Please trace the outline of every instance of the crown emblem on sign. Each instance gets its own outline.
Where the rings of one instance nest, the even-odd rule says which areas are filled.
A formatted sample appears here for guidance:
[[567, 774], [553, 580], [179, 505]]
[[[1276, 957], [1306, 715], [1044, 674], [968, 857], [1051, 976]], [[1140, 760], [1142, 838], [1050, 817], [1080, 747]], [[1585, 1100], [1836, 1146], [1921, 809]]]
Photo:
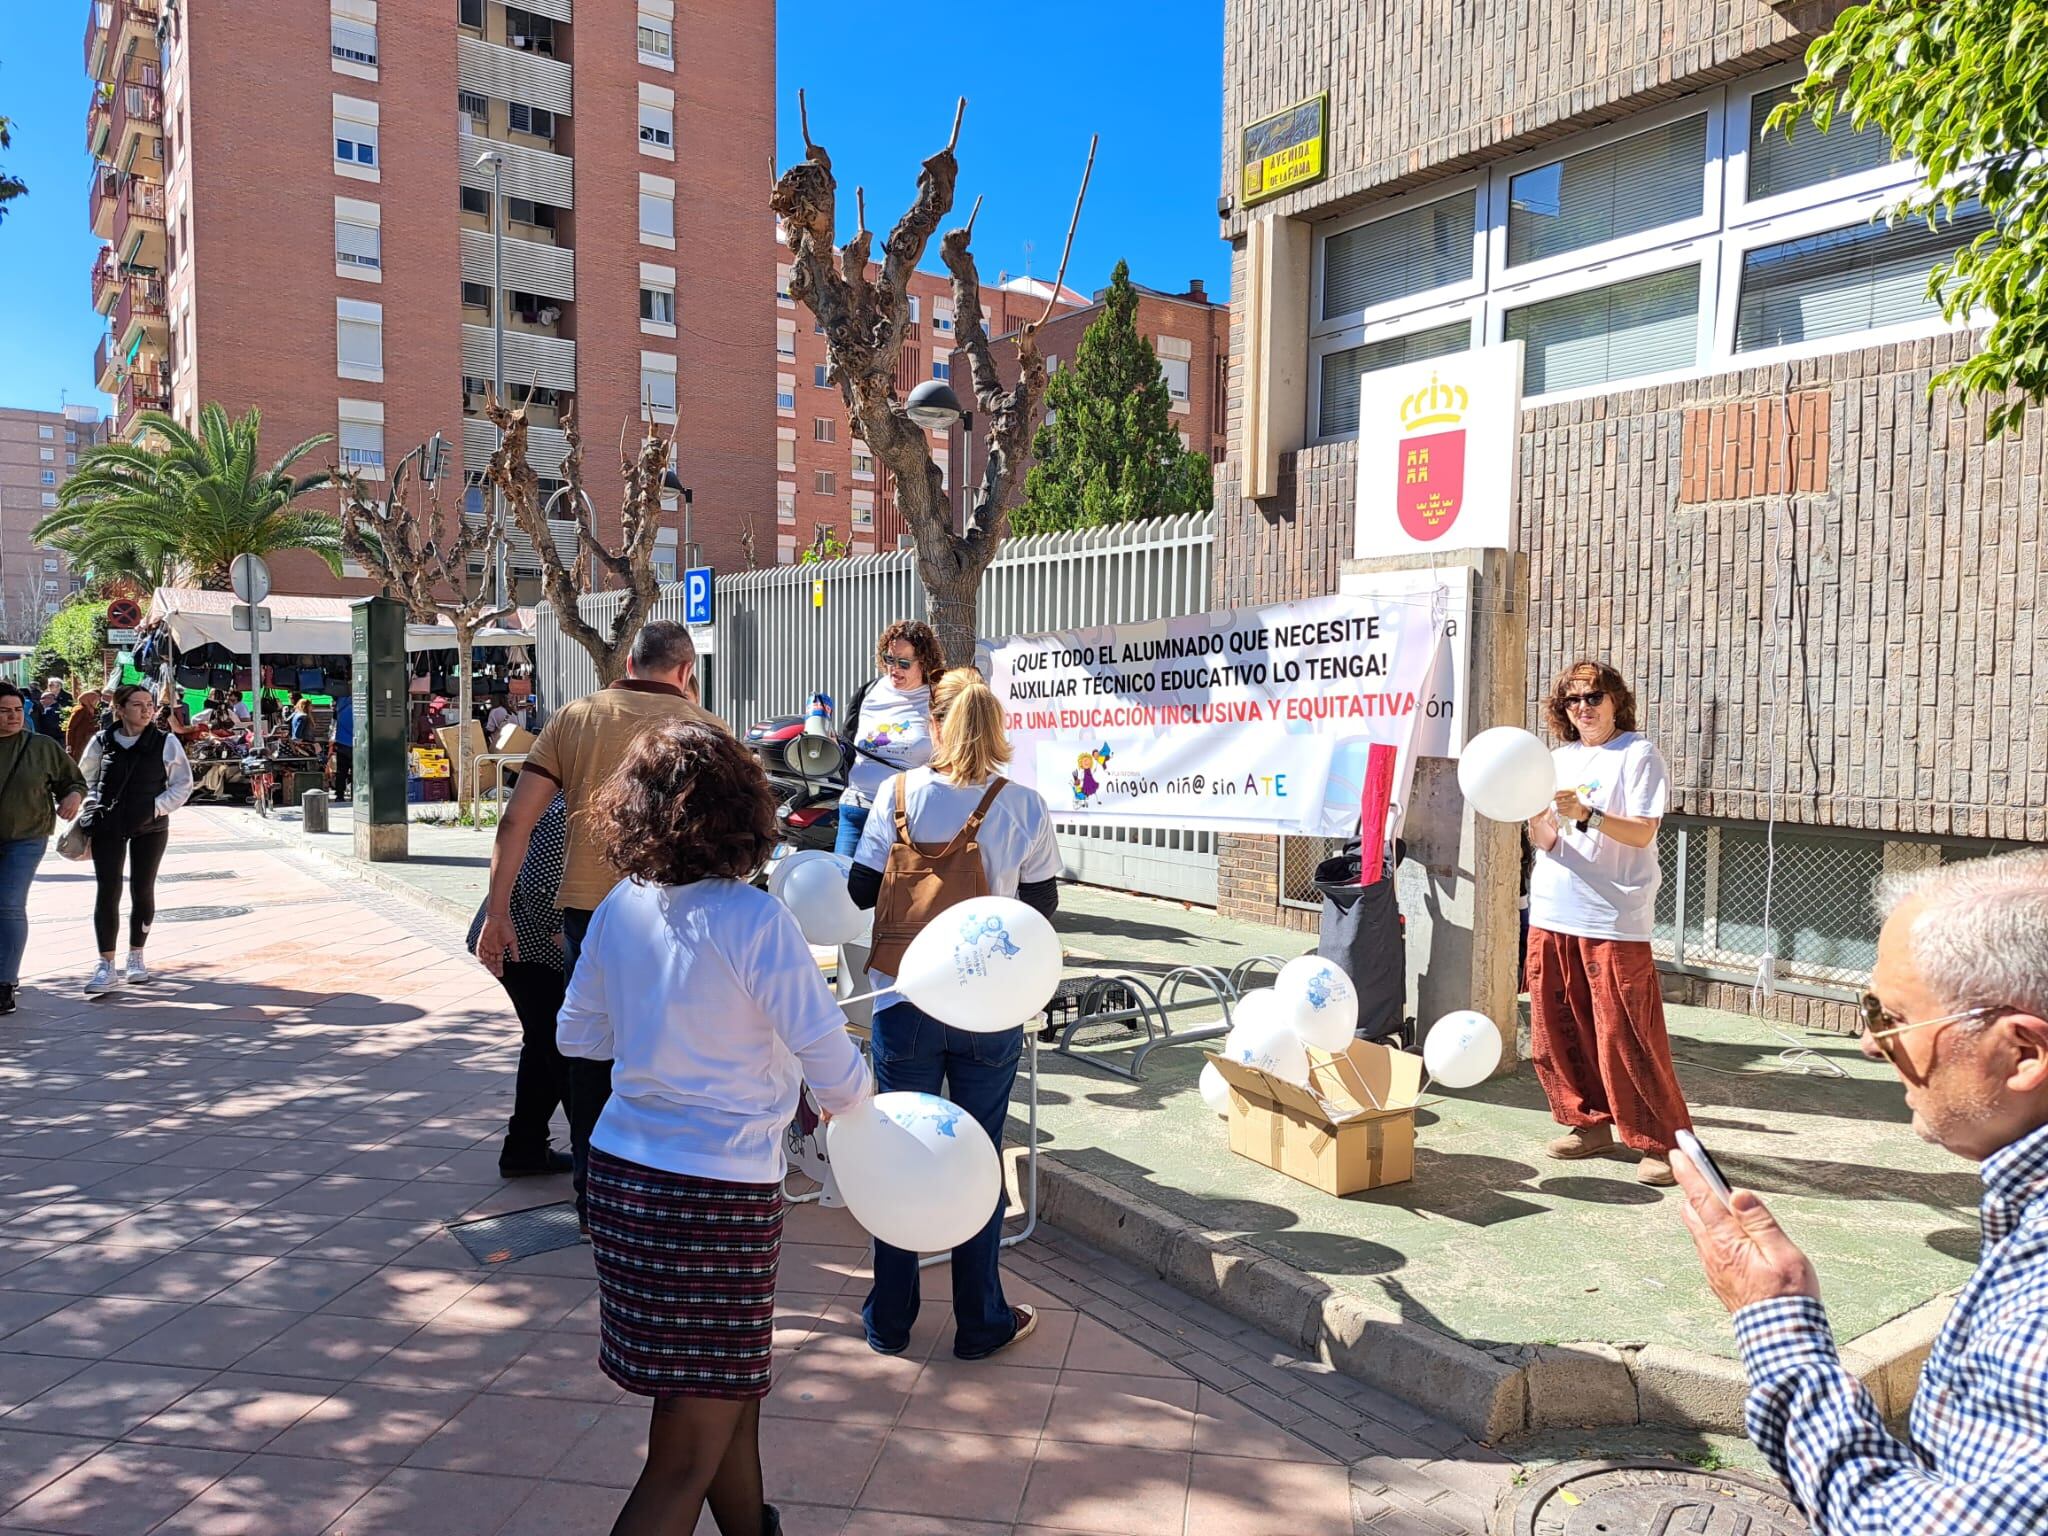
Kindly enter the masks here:
[[1429, 386], [1405, 397], [1401, 403], [1400, 412], [1404, 428], [1411, 433], [1425, 427], [1453, 424], [1461, 420], [1469, 405], [1469, 394], [1462, 386], [1441, 384], [1433, 372]]

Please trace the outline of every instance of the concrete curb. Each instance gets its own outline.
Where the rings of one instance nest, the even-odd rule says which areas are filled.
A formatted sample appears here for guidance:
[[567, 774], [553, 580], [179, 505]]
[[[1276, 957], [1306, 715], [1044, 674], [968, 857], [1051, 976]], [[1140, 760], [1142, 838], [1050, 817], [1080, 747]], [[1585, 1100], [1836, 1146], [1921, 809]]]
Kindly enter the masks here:
[[[1663, 1425], [1742, 1433], [1747, 1384], [1739, 1360], [1674, 1347], [1596, 1342], [1478, 1347], [1346, 1292], [1224, 1233], [1206, 1230], [1093, 1174], [1064, 1166], [1053, 1153], [1040, 1153], [1040, 1218], [1161, 1277], [1177, 1288], [1297, 1347], [1362, 1383], [1423, 1408], [1488, 1443], [1537, 1429], [1587, 1426]], [[1954, 1297], [1938, 1297], [1844, 1345], [1842, 1361], [1866, 1386], [1887, 1418], [1898, 1418], [1909, 1408], [1922, 1364]]]

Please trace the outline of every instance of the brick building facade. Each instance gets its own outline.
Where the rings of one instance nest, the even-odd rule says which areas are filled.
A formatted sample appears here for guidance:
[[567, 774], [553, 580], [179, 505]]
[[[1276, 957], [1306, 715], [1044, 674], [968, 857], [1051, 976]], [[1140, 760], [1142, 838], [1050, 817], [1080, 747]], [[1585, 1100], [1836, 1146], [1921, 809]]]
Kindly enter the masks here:
[[[616, 445], [647, 408], [678, 429], [677, 472], [694, 493], [693, 538], [710, 562], [737, 566], [745, 515], [773, 504], [773, 432], [760, 406], [770, 384], [770, 262], [754, 235], [774, 130], [773, 7], [726, 7], [707, 0], [445, 0], [422, 6], [343, 0], [316, 8], [232, 0], [94, 0], [87, 8], [86, 57], [98, 85], [88, 133], [101, 164], [92, 195], [94, 228], [107, 242], [94, 273], [94, 297], [110, 320], [99, 382], [117, 397], [116, 426], [153, 404], [191, 421], [202, 403], [261, 408], [270, 451], [325, 431], [338, 441], [315, 458], [347, 463], [373, 480], [438, 431], [451, 446], [451, 476], [479, 474], [495, 439], [479, 411], [495, 371], [495, 318], [503, 315], [507, 391], [531, 398], [531, 460], [551, 491], [565, 450], [559, 412], [572, 402], [585, 439], [585, 479], [603, 526], [614, 531], [622, 486]], [[367, 588], [306, 556], [279, 561], [278, 590], [318, 595]], [[680, 527], [664, 528], [664, 563], [680, 564]], [[495, 290], [493, 227], [503, 232], [503, 290]]]
[[[1527, 567], [1529, 724], [1556, 669], [1579, 653], [1609, 657], [1633, 680], [1643, 721], [1673, 772], [1657, 938], [1660, 958], [1700, 1000], [1744, 1007], [1761, 956], [1777, 956], [1776, 1017], [1834, 1021], [1870, 962], [1869, 876], [2007, 843], [2048, 841], [2048, 648], [2039, 500], [2048, 427], [2036, 409], [2013, 436], [1986, 443], [1982, 409], [1928, 393], [1928, 380], [1972, 345], [1924, 300], [1926, 273], [1962, 237], [1871, 220], [1914, 176], [1854, 132], [1759, 138], [1761, 118], [1799, 76], [1798, 57], [1840, 7], [1725, 0], [1618, 9], [1425, 0], [1399, 28], [1358, 30], [1356, 5], [1329, 0], [1231, 0], [1225, 12], [1223, 233], [1235, 246], [1230, 451], [1218, 476], [1219, 607], [1334, 592], [1352, 546], [1358, 372], [1512, 337], [1526, 346], [1519, 456], [1520, 553]], [[1242, 127], [1327, 90], [1327, 177], [1247, 209], [1239, 205]], [[1229, 836], [1219, 855], [1227, 910], [1306, 927], [1301, 873], [1321, 847]], [[1269, 220], [1276, 267], [1260, 273], [1253, 223]], [[1267, 339], [1248, 409], [1245, 340]], [[1262, 487], [1251, 454], [1278, 452], [1274, 483]]]
[[79, 455], [102, 438], [100, 413], [92, 407], [67, 407], [58, 411], [0, 408], [0, 644], [30, 644], [77, 583], [64, 552], [35, 544], [32, 529], [55, 509], [58, 490], [74, 470]]

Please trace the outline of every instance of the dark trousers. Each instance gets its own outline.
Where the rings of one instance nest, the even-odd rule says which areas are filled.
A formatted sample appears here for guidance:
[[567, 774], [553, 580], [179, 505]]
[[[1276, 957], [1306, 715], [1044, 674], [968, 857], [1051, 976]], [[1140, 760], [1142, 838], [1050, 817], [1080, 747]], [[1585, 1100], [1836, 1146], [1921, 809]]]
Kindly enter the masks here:
[[94, 922], [98, 952], [103, 955], [114, 953], [119, 931], [121, 886], [126, 863], [130, 893], [129, 948], [144, 948], [155, 913], [155, 881], [168, 841], [168, 825], [163, 825], [154, 830], [127, 836], [110, 830], [92, 833], [91, 850], [97, 885]]
[[333, 750], [333, 767], [334, 797], [337, 802], [352, 800], [353, 772], [353, 746], [336, 746]]
[[[877, 1091], [920, 1091], [945, 1096], [980, 1123], [1000, 1150], [1011, 1092], [1022, 1047], [1022, 1029], [976, 1034], [945, 1025], [906, 1001], [875, 1010], [870, 1033]], [[951, 1253], [956, 1355], [975, 1359], [1008, 1344], [1018, 1325], [1002, 1290], [999, 1262], [1005, 1195], [1001, 1189], [984, 1229]], [[874, 1281], [862, 1312], [869, 1339], [887, 1350], [900, 1350], [908, 1341], [920, 1304], [919, 1255], [875, 1242]]]
[[501, 981], [522, 1026], [522, 1043], [516, 1071], [513, 1109], [507, 1135], [507, 1149], [536, 1153], [547, 1146], [551, 1121], [557, 1106], [567, 1106], [569, 1091], [568, 1061], [559, 1052], [556, 1041], [557, 1017], [566, 991], [566, 973], [541, 963], [507, 962]]
[[[611, 1093], [612, 1061], [567, 1057], [568, 1103], [575, 1201], [579, 1215], [584, 1211], [590, 1136]], [[572, 976], [594, 911], [565, 908], [562, 913], [566, 980]]]

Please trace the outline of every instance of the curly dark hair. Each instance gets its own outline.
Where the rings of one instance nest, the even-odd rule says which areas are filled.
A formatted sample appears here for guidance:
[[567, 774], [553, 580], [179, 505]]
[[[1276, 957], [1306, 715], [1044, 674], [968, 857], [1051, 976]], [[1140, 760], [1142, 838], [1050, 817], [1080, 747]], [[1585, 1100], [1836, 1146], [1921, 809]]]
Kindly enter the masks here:
[[731, 735], [716, 725], [676, 720], [642, 733], [590, 806], [595, 837], [606, 858], [626, 877], [649, 884], [682, 885], [715, 878], [749, 879], [768, 858], [776, 842], [775, 799], [757, 762]]
[[876, 662], [878, 669], [885, 666], [884, 659], [891, 644], [901, 642], [911, 646], [923, 673], [923, 684], [935, 684], [945, 669], [945, 663], [933, 629], [925, 622], [904, 620], [892, 623], [881, 633], [876, 645]]
[[1575, 680], [1594, 683], [1598, 689], [1606, 692], [1614, 703], [1616, 734], [1638, 730], [1635, 696], [1620, 673], [1605, 661], [1582, 657], [1570, 663], [1557, 674], [1545, 702], [1545, 717], [1554, 736], [1565, 742], [1575, 742], [1581, 739], [1564, 703], [1568, 684]]

